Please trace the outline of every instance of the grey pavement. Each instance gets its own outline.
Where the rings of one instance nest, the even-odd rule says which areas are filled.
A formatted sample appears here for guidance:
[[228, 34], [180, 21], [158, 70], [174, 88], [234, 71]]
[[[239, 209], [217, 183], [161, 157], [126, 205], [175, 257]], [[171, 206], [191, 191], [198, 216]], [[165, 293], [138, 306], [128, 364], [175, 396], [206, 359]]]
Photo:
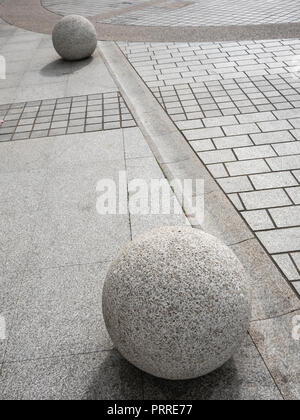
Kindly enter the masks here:
[[299, 221], [299, 174], [300, 164], [299, 133], [297, 127], [300, 110], [300, 77], [298, 68], [300, 41], [294, 40], [232, 42], [228, 43], [167, 43], [163, 44], [149, 43], [119, 43], [131, 63], [177, 126], [231, 201], [296, 290], [300, 289], [300, 267], [294, 257], [300, 250]]
[[[4, 29], [1, 45], [1, 54], [6, 52], [8, 43], [11, 49], [7, 61], [9, 69], [7, 79], [0, 81], [3, 120], [18, 122], [13, 132], [22, 133], [23, 121], [32, 119], [33, 129], [36, 124], [46, 125], [38, 128], [46, 133], [24, 138], [5, 137], [2, 132], [0, 168], [1, 222], [1, 286], [0, 313], [6, 318], [7, 340], [0, 340], [0, 360], [1, 364], [0, 399], [79, 398], [141, 398], [142, 375], [116, 353], [105, 329], [101, 309], [101, 289], [109, 265], [123, 246], [136, 235], [152, 228], [172, 224], [186, 224], [184, 214], [159, 216], [99, 215], [96, 210], [97, 196], [96, 187], [99, 180], [106, 178], [118, 180], [119, 171], [127, 171], [128, 180], [142, 177], [149, 183], [149, 172], [159, 178], [165, 178], [133, 119], [123, 119], [128, 110], [98, 54], [84, 65], [65, 64], [60, 61], [50, 47], [49, 37], [2, 25]], [[54, 124], [55, 110], [59, 110], [57, 123], [66, 121], [69, 128], [73, 109], [82, 109], [84, 102], [85, 128], [89, 127], [88, 119], [104, 118], [101, 127], [70, 134], [62, 123], [56, 126], [64, 132], [51, 133], [47, 117]], [[26, 42], [27, 56], [15, 62], [11, 59], [20, 47], [19, 40]], [[117, 109], [117, 126], [110, 126], [109, 116]], [[19, 82], [9, 87], [11, 74], [15, 74]], [[17, 119], [11, 120], [8, 115], [18, 115]]]
[[[42, 0], [42, 6], [54, 13], [64, 16], [73, 13], [79, 14], [87, 17], [99, 14], [98, 21], [106, 24], [125, 25], [154, 26], [172, 26], [176, 27], [185, 26], [213, 26], [252, 25], [275, 23], [291, 23], [300, 21], [300, 14], [298, 6], [296, 2], [292, 0], [276, 0], [272, 1], [272, 13], [270, 13], [270, 5], [263, 0], [241, 0], [238, 2], [235, 0], [211, 0], [209, 3], [203, 0], [183, 1], [174, 0], [150, 1], [143, 1], [133, 0], [129, 2], [117, 2], [113, 0], [98, 1], [96, 0], [87, 0], [83, 2], [79, 0]], [[115, 15], [110, 18], [104, 16], [111, 11]]]
[[295, 1], [291, 0], [265, 2], [261, 0], [240, 0], [238, 4], [235, 0], [212, 0], [209, 4], [204, 0], [150, 0], [125, 2], [108, 0], [86, 0], [82, 2], [75, 0], [66, 0], [62, 1], [52, 0], [4, 0], [1, 9], [1, 14], [8, 23], [36, 32], [51, 33], [52, 28], [62, 15], [77, 13], [88, 17], [95, 25], [99, 40], [148, 41], [168, 42], [179, 41], [206, 41], [262, 39], [273, 39], [293, 37], [297, 37], [299, 33], [299, 11]]
[[[117, 180], [121, 170], [126, 173], [128, 181], [140, 178], [150, 183], [152, 178], [165, 179], [165, 166], [158, 163], [133, 115], [132, 108], [111, 76], [99, 52], [90, 60], [71, 64], [59, 60], [47, 35], [10, 26], [0, 20], [0, 54], [7, 59], [7, 79], [0, 81], [0, 120], [5, 120], [0, 129], [0, 314], [6, 318], [7, 338], [0, 341], [0, 399], [130, 399], [267, 400], [300, 399], [299, 370], [291, 368], [299, 365], [299, 342], [291, 340], [293, 316], [300, 311], [252, 322], [250, 333], [240, 349], [226, 365], [210, 375], [190, 381], [171, 382], [151, 377], [127, 363], [114, 348], [104, 326], [101, 309], [101, 290], [108, 267], [125, 243], [151, 228], [169, 225], [183, 225], [189, 223], [183, 211], [177, 215], [101, 215], [96, 211], [98, 181], [104, 178]], [[300, 47], [298, 39], [221, 43], [120, 43], [123, 52], [162, 106], [161, 113], [171, 118], [222, 189], [222, 193], [212, 191], [216, 204], [233, 207], [242, 215], [248, 226], [247, 237], [241, 244], [232, 244], [232, 249], [252, 255], [255, 235], [273, 258], [272, 270], [264, 276], [271, 282], [278, 278], [277, 265], [288, 282], [300, 293], [299, 207], [300, 203], [299, 98], [298, 56]], [[131, 23], [151, 25], [154, 4], [130, 2], [136, 10], [128, 11], [125, 3], [93, 0], [75, 1], [30, 1], [35, 7], [58, 14], [68, 14], [70, 10], [87, 16], [102, 15], [104, 25], [129, 26], [122, 36], [130, 36]], [[291, 1], [273, 3], [274, 17], [268, 15], [265, 3], [243, 2], [243, 6], [235, 10], [235, 23], [243, 25], [256, 22], [295, 23], [299, 21], [299, 11]], [[195, 9], [204, 13], [201, 2], [161, 1], [154, 8], [160, 11], [160, 25], [179, 25], [177, 16], [185, 16], [185, 24], [198, 25], [193, 18]], [[228, 3], [214, 1], [203, 17], [203, 24], [232, 25], [224, 10]], [[254, 282], [265, 270], [266, 254], [260, 254], [260, 259], [252, 264]], [[23, 15], [24, 26], [33, 29], [33, 19], [26, 23]], [[228, 219], [224, 231], [231, 225]]]

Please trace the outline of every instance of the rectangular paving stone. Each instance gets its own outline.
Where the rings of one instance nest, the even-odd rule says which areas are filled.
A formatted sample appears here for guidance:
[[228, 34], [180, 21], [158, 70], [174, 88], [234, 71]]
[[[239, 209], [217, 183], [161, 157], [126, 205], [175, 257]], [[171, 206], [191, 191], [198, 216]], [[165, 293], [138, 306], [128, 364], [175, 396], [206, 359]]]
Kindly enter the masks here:
[[210, 172], [211, 173], [213, 177], [217, 178], [224, 177], [228, 176], [228, 174], [223, 164], [215, 164], [213, 165], [208, 165], [207, 167]]
[[5, 135], [0, 135], [0, 141], [2, 142], [6, 142], [10, 140], [11, 140], [12, 136], [11, 134], [7, 134]]
[[287, 109], [289, 110], [275, 111], [274, 110], [274, 115], [280, 120], [285, 120], [294, 118], [298, 118], [299, 116], [299, 109]]
[[249, 175], [259, 173], [270, 172], [270, 169], [264, 160], [260, 159], [260, 160], [242, 161], [232, 162], [230, 163], [226, 163], [226, 166], [231, 176], [245, 175]]
[[224, 129], [226, 135], [229, 136], [237, 135], [250, 134], [259, 133], [260, 131], [256, 124], [241, 124], [239, 125], [226, 126], [222, 129]]
[[296, 140], [300, 140], [300, 129], [296, 129], [294, 130], [290, 130], [290, 133], [294, 136]]
[[238, 115], [237, 116], [238, 121], [242, 124], [247, 123], [259, 122], [266, 121], [271, 121], [276, 120], [275, 116], [270, 112], [260, 112], [258, 113], [254, 113]]
[[300, 278], [300, 274], [297, 270], [289, 254], [281, 254], [279, 255], [274, 255], [273, 258], [280, 268], [284, 273], [288, 279], [288, 280], [292, 281], [299, 280]]
[[300, 170], [297, 170], [292, 172], [294, 176], [295, 176], [299, 183], [300, 183]]
[[298, 270], [300, 271], [300, 252], [296, 252], [296, 253], [291, 254], [291, 256], [293, 260], [296, 265]]
[[292, 124], [294, 128], [299, 129], [300, 127], [300, 118], [293, 118], [295, 119], [291, 119], [288, 121]]
[[273, 171], [279, 171], [288, 170], [299, 169], [300, 167], [300, 155], [296, 155], [294, 156], [288, 156], [273, 158], [268, 158], [267, 161]]
[[190, 141], [190, 144], [193, 149], [197, 152], [204, 151], [215, 150], [215, 146], [214, 145], [210, 139], [206, 139], [208, 140], [200, 140]]
[[258, 145], [261, 144], [281, 143], [284, 142], [291, 142], [295, 141], [295, 138], [287, 131], [278, 131], [280, 132], [269, 133], [253, 134], [250, 136], [254, 143]]
[[220, 163], [233, 161], [237, 160], [231, 150], [216, 150], [214, 151], [202, 152], [198, 153], [199, 157], [202, 159], [205, 164]]
[[228, 197], [231, 201], [232, 203], [238, 211], [240, 211], [244, 210], [244, 206], [240, 199], [238, 194], [236, 193], [232, 193], [234, 194], [229, 194]]
[[288, 194], [292, 200], [295, 204], [300, 204], [300, 187], [295, 187], [291, 188], [287, 188], [286, 190]]
[[63, 128], [67, 127], [68, 123], [67, 119], [66, 121], [55, 121], [51, 123], [51, 129], [62, 128]]
[[243, 193], [239, 194], [247, 210], [255, 209], [270, 208], [274, 207], [281, 206], [291, 205], [292, 203], [287, 195], [284, 190], [280, 189], [273, 190], [266, 190], [251, 192]]
[[30, 137], [30, 132], [24, 132], [20, 133], [17, 133], [13, 135], [12, 139], [13, 141], [18, 140], [22, 140], [29, 139]]
[[48, 136], [48, 130], [41, 130], [39, 131], [32, 131], [30, 137], [31, 138], [39, 138]]
[[209, 118], [205, 118], [202, 120], [206, 128], [207, 127], [215, 127], [220, 126], [233, 125], [237, 123], [237, 121], [235, 117], [231, 116], [225, 116], [223, 117]]
[[238, 147], [250, 146], [253, 145], [253, 144], [249, 136], [245, 135], [241, 136], [230, 136], [217, 138], [213, 139], [214, 142], [217, 148], [218, 149], [222, 149]]
[[273, 223], [266, 210], [256, 210], [254, 211], [246, 211], [242, 212], [242, 216], [244, 217], [246, 221], [254, 231], [262, 230], [266, 230], [275, 228], [275, 227]]
[[26, 125], [18, 126], [15, 131], [15, 133], [25, 132], [29, 132], [32, 131], [33, 127], [32, 123], [31, 125]]
[[251, 191], [254, 189], [253, 188], [248, 178], [244, 176], [240, 177], [233, 177], [217, 179], [219, 184], [225, 192], [226, 193], [231, 193], [247, 191]]
[[300, 226], [300, 206], [293, 206], [291, 207], [280, 208], [270, 209], [270, 211], [271, 215], [276, 224], [278, 228], [285, 227]]
[[276, 156], [276, 154], [272, 148], [271, 146], [266, 145], [264, 146], [255, 146], [251, 147], [235, 148], [234, 151], [237, 156], [238, 160], [256, 159], [265, 158], [269, 157]]
[[264, 122], [258, 123], [259, 128], [264, 132], [276, 131], [292, 129], [293, 127], [288, 121], [284, 120], [282, 120], [278, 121]]
[[49, 136], [55, 136], [64, 135], [66, 131], [66, 128], [53, 128], [55, 129], [50, 129], [49, 134]]
[[278, 229], [273, 231], [261, 232], [257, 233], [258, 238], [259, 238], [268, 251], [268, 252], [272, 254], [281, 253], [286, 253], [300, 250], [300, 227], [294, 227], [296, 228]]
[[299, 161], [300, 159], [300, 142], [293, 142], [291, 143], [287, 143], [277, 144], [273, 146], [278, 155], [282, 156], [287, 155], [293, 155], [298, 154], [299, 156]]
[[82, 133], [84, 132], [84, 126], [69, 126], [67, 130], [67, 134], [71, 134]]
[[272, 173], [263, 174], [255, 175], [251, 175], [250, 178], [255, 188], [259, 190], [264, 189], [274, 188], [287, 187], [291, 186], [298, 185], [297, 182], [290, 172], [276, 172]]
[[177, 122], [177, 126], [180, 130], [195, 129], [202, 128], [203, 126], [203, 124], [201, 120], [199, 119], [195, 120], [190, 120]]
[[222, 131], [219, 127], [214, 127], [212, 128], [203, 128], [191, 130], [187, 130], [183, 131], [183, 132], [185, 136], [188, 140], [195, 140], [206, 139], [216, 137], [221, 137], [224, 135]]

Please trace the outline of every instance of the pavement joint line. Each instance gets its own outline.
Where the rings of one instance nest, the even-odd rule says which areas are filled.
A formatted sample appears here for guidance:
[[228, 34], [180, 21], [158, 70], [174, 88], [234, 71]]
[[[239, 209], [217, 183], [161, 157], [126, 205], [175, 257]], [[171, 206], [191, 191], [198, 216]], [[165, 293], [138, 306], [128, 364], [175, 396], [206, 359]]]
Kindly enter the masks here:
[[256, 320], [252, 320], [251, 323], [261, 322], [271, 320], [279, 319], [283, 317], [294, 313], [299, 311], [300, 309], [300, 305], [299, 303], [299, 307], [288, 312], [280, 314], [276, 316], [273, 316], [268, 318], [264, 318]]
[[286, 399], [279, 386], [271, 370], [261, 352], [258, 348], [254, 337], [252, 336], [250, 330], [248, 333], [250, 338], [257, 350], [268, 372], [280, 394], [283, 400], [287, 400]]
[[[141, 79], [115, 42], [102, 41], [98, 43], [98, 48], [111, 74], [151, 149], [166, 178], [170, 182], [174, 179], [194, 179], [203, 178], [212, 191], [206, 195], [206, 219], [204, 223], [194, 220], [192, 226], [201, 228], [205, 231], [224, 240], [227, 245], [232, 246], [244, 265], [249, 269], [255, 260], [260, 260], [264, 254], [264, 268], [263, 273], [255, 274], [256, 279], [252, 281], [256, 298], [253, 313], [253, 321], [276, 316], [280, 316], [284, 313], [299, 309], [299, 300], [291, 286], [284, 277], [258, 240], [238, 213], [229, 199], [219, 187], [190, 146]], [[255, 245], [250, 258], [243, 246], [250, 241]], [[269, 282], [265, 277], [268, 272], [277, 274]], [[170, 133], [161, 135], [161, 126]], [[189, 212], [183, 208], [189, 219]], [[145, 121], [146, 113], [150, 120]], [[181, 159], [184, 152], [185, 158]], [[230, 220], [230, 229], [228, 224]]]
[[33, 361], [39, 361], [57, 359], [64, 359], [71, 358], [83, 355], [99, 354], [105, 352], [115, 351], [114, 347], [109, 349], [104, 349], [92, 351], [74, 353], [64, 354], [60, 354], [48, 356], [41, 357], [23, 358], [25, 359], [21, 358], [14, 360], [3, 361], [2, 365], [10, 365], [18, 363], [25, 363]]
[[231, 247], [247, 242], [252, 240], [255, 239], [255, 236], [251, 236], [253, 237], [237, 242], [232, 244], [227, 245], [230, 247]]

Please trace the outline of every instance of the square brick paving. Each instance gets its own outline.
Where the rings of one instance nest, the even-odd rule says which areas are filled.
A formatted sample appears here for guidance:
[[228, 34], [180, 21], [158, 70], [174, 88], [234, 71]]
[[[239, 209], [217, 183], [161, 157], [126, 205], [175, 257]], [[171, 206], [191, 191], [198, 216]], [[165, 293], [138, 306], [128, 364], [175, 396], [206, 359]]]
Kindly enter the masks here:
[[116, 129], [137, 126], [120, 93], [118, 92], [96, 94], [44, 100], [10, 104], [4, 105], [0, 105], [0, 120], [4, 120], [0, 125], [0, 142], [6, 141], [25, 140], [31, 138], [37, 138], [52, 136]]
[[285, 275], [299, 292], [300, 271], [298, 254], [300, 250], [299, 206], [300, 202], [300, 66], [300, 39], [275, 40], [207, 43], [119, 43], [120, 47], [156, 97], [216, 180]]
[[[296, 22], [300, 21], [300, 14], [297, 2], [290, 0], [272, 0], [272, 13], [270, 13], [270, 3], [263, 0], [211, 0], [208, 2], [204, 0], [192, 0], [188, 1], [172, 0], [167, 0], [161, 4], [155, 5], [148, 4], [140, 10], [130, 12], [123, 15], [104, 20], [104, 23], [127, 25], [162, 26], [220, 26], [275, 23]], [[44, 0], [44, 4], [52, 4], [57, 3], [57, 0]], [[70, 1], [76, 5], [76, 0]]]

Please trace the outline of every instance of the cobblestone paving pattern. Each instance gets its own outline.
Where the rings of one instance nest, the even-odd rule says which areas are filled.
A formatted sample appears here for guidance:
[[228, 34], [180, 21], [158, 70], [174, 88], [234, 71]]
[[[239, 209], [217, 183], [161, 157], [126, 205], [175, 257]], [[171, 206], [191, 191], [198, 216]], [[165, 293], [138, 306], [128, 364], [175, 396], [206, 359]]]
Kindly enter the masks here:
[[137, 126], [122, 97], [119, 92], [110, 92], [112, 93], [97, 94], [55, 99], [50, 99], [31, 102], [0, 105], [0, 120], [5, 121], [0, 126], [0, 142], [6, 141], [62, 135], [124, 128]]
[[286, 276], [299, 291], [300, 269], [300, 63], [300, 40], [288, 40], [190, 44], [186, 43], [119, 43], [130, 61], [176, 124], [205, 165]]

